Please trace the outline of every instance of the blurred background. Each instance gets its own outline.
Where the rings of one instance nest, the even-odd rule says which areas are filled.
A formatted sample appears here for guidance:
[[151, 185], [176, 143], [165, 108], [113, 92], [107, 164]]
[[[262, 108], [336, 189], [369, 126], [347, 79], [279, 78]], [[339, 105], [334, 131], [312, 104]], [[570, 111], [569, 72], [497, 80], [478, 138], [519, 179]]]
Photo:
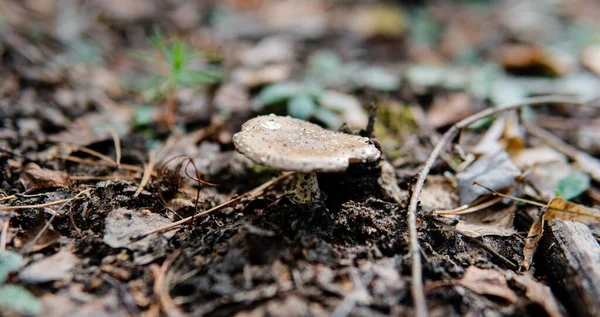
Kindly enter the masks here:
[[[4, 121], [0, 124], [5, 135], [0, 142], [11, 143], [11, 129], [23, 136], [33, 136], [58, 142], [91, 143], [106, 136], [101, 123], [108, 120], [124, 135], [133, 130], [148, 148], [175, 130], [185, 132], [212, 125], [217, 119], [224, 122], [213, 140], [229, 148], [232, 135], [246, 119], [261, 113], [278, 113], [313, 121], [332, 129], [346, 127], [356, 131], [366, 127], [369, 106], [376, 104], [379, 108], [376, 132], [389, 156], [397, 157], [406, 143], [423, 123], [434, 129], [442, 128], [486, 106], [500, 106], [530, 96], [548, 93], [561, 93], [595, 99], [600, 91], [600, 28], [600, 3], [592, 0], [471, 1], [233, 0], [219, 1], [117, 0], [3, 0], [0, 6], [0, 110]], [[597, 144], [589, 139], [597, 132], [597, 125], [586, 124], [573, 140], [583, 148], [598, 153]], [[562, 122], [543, 120], [544, 125], [563, 126]], [[589, 112], [574, 116], [589, 117]]]

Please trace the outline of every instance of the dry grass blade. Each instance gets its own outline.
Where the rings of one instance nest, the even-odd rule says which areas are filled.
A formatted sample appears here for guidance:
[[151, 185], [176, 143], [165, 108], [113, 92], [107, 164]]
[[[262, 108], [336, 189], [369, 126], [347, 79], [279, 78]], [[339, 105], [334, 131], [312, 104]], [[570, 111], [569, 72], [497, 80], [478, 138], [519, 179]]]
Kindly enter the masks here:
[[81, 195], [89, 193], [91, 190], [90, 188], [79, 193], [75, 196], [71, 198], [59, 200], [47, 203], [41, 204], [30, 205], [16, 206], [0, 206], [0, 211], [10, 211], [27, 209], [44, 208], [62, 204], [65, 204], [77, 199], [79, 199]]
[[63, 144], [60, 146], [67, 148], [68, 148], [72, 151], [78, 151], [83, 152], [98, 158], [108, 163], [113, 167], [117, 165], [117, 164], [114, 160], [107, 156], [101, 153], [86, 147], [76, 145], [68, 144]]
[[152, 172], [154, 168], [154, 162], [156, 154], [156, 152], [155, 151], [151, 151], [149, 157], [149, 161], [144, 166], [144, 170], [142, 178], [138, 187], [133, 197], [137, 197], [149, 181], [152, 175]]
[[[531, 106], [547, 104], [572, 104], [580, 106], [587, 105], [578, 98], [573, 98], [558, 96], [544, 96], [526, 99], [521, 102], [498, 108], [489, 108], [468, 117], [455, 124], [448, 130], [444, 134], [431, 152], [417, 176], [415, 181], [411, 189], [411, 195], [408, 210], [409, 241], [410, 247], [410, 254], [412, 262], [411, 271], [411, 292], [415, 307], [415, 316], [420, 317], [424, 317], [428, 316], [428, 312], [423, 288], [421, 256], [417, 233], [416, 216], [419, 199], [426, 177], [445, 146], [457, 136], [459, 131], [480, 120], [506, 111], [515, 110], [527, 106]], [[589, 105], [599, 107], [593, 103]]]
[[161, 308], [166, 315], [172, 317], [178, 317], [184, 315], [180, 308], [174, 303], [169, 293], [169, 281], [167, 277], [167, 274], [173, 263], [176, 260], [180, 253], [176, 251], [164, 262], [160, 268], [156, 266], [153, 267], [153, 271], [155, 278], [153, 288], [155, 294], [157, 294], [158, 300], [160, 304]]
[[592, 222], [596, 222], [600, 220], [600, 211], [596, 209], [570, 202], [560, 197], [556, 197], [546, 204], [539, 202], [503, 194], [495, 191], [477, 182], [473, 184], [483, 187], [492, 193], [491, 194], [516, 201], [517, 201], [547, 209], [547, 212], [544, 217], [545, 220], [560, 218], [564, 220], [573, 220], [583, 222], [589, 221]]
[[[79, 163], [100, 166], [115, 167], [114, 163], [110, 163], [101, 161], [96, 161], [89, 159], [81, 158], [69, 155], [53, 154], [52, 157], [55, 158]], [[120, 168], [123, 169], [135, 172], [144, 173], [144, 168], [137, 166], [126, 164], [121, 164]]]
[[484, 209], [493, 205], [501, 201], [502, 199], [501, 197], [497, 197], [479, 204], [471, 206], [471, 204], [465, 205], [454, 209], [448, 210], [437, 210], [433, 212], [440, 215], [461, 215], [475, 212]]
[[114, 127], [110, 126], [109, 129], [115, 148], [116, 158], [116, 168], [118, 169], [120, 168], [121, 156], [121, 143], [119, 135]]
[[79, 175], [77, 176], [70, 176], [71, 180], [76, 181], [94, 181], [115, 180], [133, 180], [140, 177], [129, 176], [125, 175], [117, 175], [101, 176]]

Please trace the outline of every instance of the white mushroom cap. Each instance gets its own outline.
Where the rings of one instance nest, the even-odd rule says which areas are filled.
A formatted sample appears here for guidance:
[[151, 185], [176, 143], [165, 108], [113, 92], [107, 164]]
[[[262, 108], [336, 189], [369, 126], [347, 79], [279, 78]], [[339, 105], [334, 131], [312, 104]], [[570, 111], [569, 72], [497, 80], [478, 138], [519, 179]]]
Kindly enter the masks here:
[[380, 152], [368, 138], [336, 132], [324, 129], [317, 125], [302, 120], [281, 116], [269, 115], [256, 117], [243, 124], [241, 131], [233, 136], [233, 141], [236, 149], [256, 163], [283, 171], [295, 171], [305, 173], [316, 172], [340, 172], [346, 170], [350, 163], [376, 161], [380, 156]]

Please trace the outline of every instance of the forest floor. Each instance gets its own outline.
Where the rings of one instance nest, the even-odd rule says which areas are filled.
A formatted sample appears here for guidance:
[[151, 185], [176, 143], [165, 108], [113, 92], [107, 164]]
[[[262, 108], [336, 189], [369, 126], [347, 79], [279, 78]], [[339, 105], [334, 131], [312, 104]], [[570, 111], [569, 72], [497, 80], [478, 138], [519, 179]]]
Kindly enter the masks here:
[[[575, 316], [595, 310], [574, 300], [557, 280], [578, 274], [559, 270], [547, 258], [554, 243], [547, 227], [560, 219], [584, 222], [581, 240], [591, 236], [595, 256], [600, 216], [600, 110], [596, 101], [600, 96], [600, 4], [593, 0], [564, 1], [413, 1], [401, 7], [400, 2], [284, 0], [171, 1], [119, 0], [3, 0], [0, 11], [0, 315], [93, 316], [412, 316], [421, 291], [430, 316]], [[236, 151], [231, 138], [249, 118], [272, 113], [308, 120], [329, 129], [371, 137], [383, 154], [377, 162], [351, 165], [344, 173], [320, 173], [318, 182], [327, 199], [315, 204], [294, 204], [286, 195], [292, 187], [292, 175], [258, 165]], [[514, 104], [516, 108], [457, 127], [458, 138], [446, 140], [441, 136], [460, 121], [487, 109], [499, 109]], [[426, 177], [416, 210], [409, 210], [409, 200], [418, 183], [417, 174]], [[420, 173], [439, 140], [446, 142], [427, 174]], [[414, 284], [413, 262], [422, 261], [423, 290]], [[554, 95], [534, 108], [520, 103], [528, 97]], [[592, 273], [590, 290], [583, 289], [582, 299], [600, 289]], [[419, 248], [411, 254], [411, 229], [416, 229]], [[588, 263], [600, 262], [593, 254]]]

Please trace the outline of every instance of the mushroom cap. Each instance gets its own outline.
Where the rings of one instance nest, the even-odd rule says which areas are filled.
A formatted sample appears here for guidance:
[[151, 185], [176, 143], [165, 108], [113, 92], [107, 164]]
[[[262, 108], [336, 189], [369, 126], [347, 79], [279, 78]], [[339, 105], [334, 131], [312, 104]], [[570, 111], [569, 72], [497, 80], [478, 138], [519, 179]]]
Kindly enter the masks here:
[[242, 125], [242, 130], [233, 136], [233, 142], [237, 150], [258, 164], [284, 171], [295, 171], [304, 173], [317, 172], [338, 172], [345, 171], [350, 163], [375, 161], [379, 158], [381, 153], [368, 138], [327, 130], [315, 124], [303, 120], [273, 115], [254, 117]]

